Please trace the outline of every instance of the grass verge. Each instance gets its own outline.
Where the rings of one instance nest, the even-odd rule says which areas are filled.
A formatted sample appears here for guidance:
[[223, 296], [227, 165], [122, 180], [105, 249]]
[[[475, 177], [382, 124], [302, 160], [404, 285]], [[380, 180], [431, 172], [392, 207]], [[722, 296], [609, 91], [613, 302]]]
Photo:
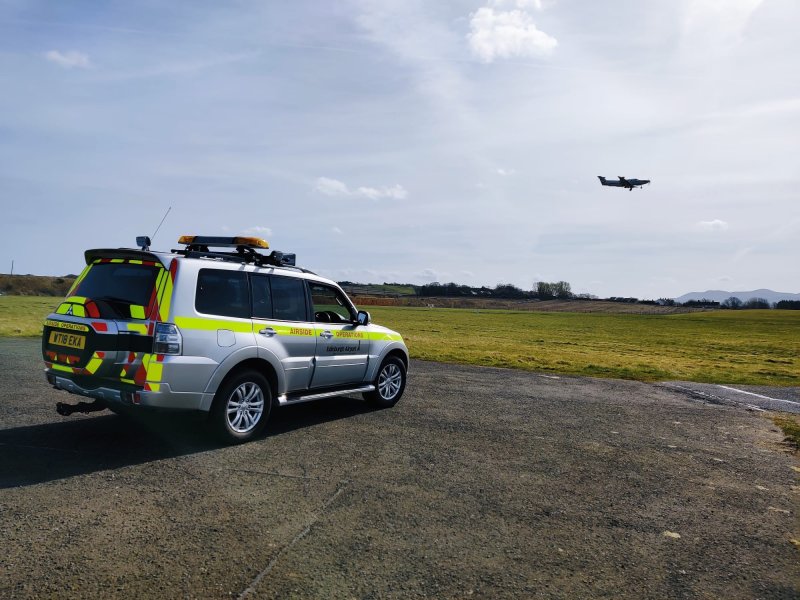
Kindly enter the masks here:
[[783, 432], [785, 437], [784, 441], [793, 447], [795, 452], [800, 451], [800, 417], [795, 415], [782, 415], [780, 416], [774, 416], [772, 420]]

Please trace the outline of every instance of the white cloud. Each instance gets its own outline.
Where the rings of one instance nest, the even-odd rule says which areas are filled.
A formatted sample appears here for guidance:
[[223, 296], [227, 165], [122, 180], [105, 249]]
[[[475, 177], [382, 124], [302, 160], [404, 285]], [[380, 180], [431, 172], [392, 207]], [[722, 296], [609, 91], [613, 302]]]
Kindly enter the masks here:
[[532, 8], [536, 10], [542, 10], [543, 6], [541, 0], [490, 0], [489, 6], [493, 7], [502, 8], [512, 6], [521, 9], [525, 9]]
[[341, 235], [343, 234], [343, 231], [338, 227], [335, 226], [330, 230], [334, 233]]
[[397, 279], [397, 273], [380, 271], [372, 269], [324, 269], [317, 272], [336, 281], [343, 281], [343, 280], [362, 283], [376, 283], [388, 281], [393, 281]]
[[434, 282], [439, 281], [440, 275], [437, 271], [431, 268], [426, 268], [421, 271], [414, 274], [416, 278], [429, 282]]
[[159, 62], [139, 68], [129, 69], [104, 74], [104, 79], [111, 81], [131, 81], [141, 79], [155, 78], [191, 74], [237, 63], [242, 63], [253, 59], [259, 55], [256, 51], [247, 53], [225, 54], [182, 61], [174, 61]]
[[243, 233], [244, 235], [253, 236], [266, 236], [268, 237], [272, 235], [272, 229], [268, 227], [259, 226], [255, 226], [244, 230]]
[[374, 199], [388, 198], [395, 199], [405, 199], [407, 196], [407, 192], [401, 185], [397, 184], [393, 186], [377, 188], [367, 187], [359, 187], [354, 193], [354, 195]]
[[510, 176], [515, 174], [516, 170], [515, 169], [511, 169], [497, 168], [496, 171], [497, 174], [503, 176]]
[[723, 231], [728, 230], [729, 226], [728, 222], [718, 219], [714, 219], [709, 221], [701, 221], [696, 224], [698, 228], [702, 231]]
[[338, 180], [325, 177], [320, 177], [316, 180], [315, 191], [323, 194], [332, 196], [349, 195], [350, 191], [344, 183]]
[[550, 54], [557, 45], [556, 39], [537, 28], [531, 16], [523, 10], [497, 11], [491, 7], [482, 7], [470, 15], [470, 32], [467, 37], [472, 51], [483, 63], [491, 63], [497, 58], [544, 56]]
[[699, 2], [694, 0], [690, 0], [685, 6], [684, 26], [684, 33], [704, 35], [720, 35], [731, 36], [740, 34], [745, 28], [753, 14], [761, 5], [764, 0], [706, 0]]
[[45, 59], [67, 69], [78, 68], [88, 69], [91, 65], [87, 54], [75, 51], [68, 51], [63, 53], [56, 50], [51, 50], [44, 54]]
[[749, 247], [744, 247], [740, 249], [734, 254], [732, 258], [732, 262], [735, 263], [741, 261], [753, 253], [756, 248], [752, 246], [747, 246]]
[[745, 33], [752, 20], [754, 14], [762, 4], [764, 0], [685, 0], [684, 5], [684, 13], [682, 27], [682, 39], [683, 51], [695, 62], [701, 60], [718, 60], [722, 57], [730, 55], [731, 49], [745, 40]]
[[[443, 8], [455, 16], [459, 11], [454, 7], [444, 8], [447, 3], [428, 2], [424, 0], [352, 0], [362, 9], [357, 21], [373, 42], [388, 51], [407, 71], [412, 89], [436, 111], [435, 127], [428, 134], [439, 143], [432, 144], [432, 148], [449, 144], [455, 138], [486, 139], [485, 120], [477, 117], [476, 111], [470, 100], [474, 95], [473, 82], [470, 77], [466, 77], [461, 63], [449, 58], [462, 55], [464, 50], [464, 33], [452, 25], [454, 21], [440, 19]], [[467, 163], [477, 170], [488, 167], [490, 162], [474, 144], [466, 144], [459, 149]], [[407, 111], [409, 101], [416, 102], [409, 96], [400, 101]], [[414, 104], [417, 110], [427, 110], [426, 106]]]
[[355, 189], [351, 189], [343, 182], [335, 179], [324, 177], [319, 177], [316, 181], [314, 189], [319, 193], [331, 196], [343, 196], [361, 198], [366, 198], [374, 200], [385, 199], [390, 199], [401, 200], [406, 198], [408, 194], [407, 190], [403, 186], [396, 184], [392, 186], [372, 187], [361, 186]]

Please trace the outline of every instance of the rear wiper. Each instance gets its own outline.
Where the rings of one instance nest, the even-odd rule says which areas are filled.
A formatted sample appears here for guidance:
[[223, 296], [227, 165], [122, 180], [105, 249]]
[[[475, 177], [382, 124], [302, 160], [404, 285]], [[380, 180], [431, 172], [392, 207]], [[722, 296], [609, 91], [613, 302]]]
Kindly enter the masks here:
[[135, 303], [126, 299], [110, 296], [100, 296], [102, 297], [91, 298], [96, 301], [98, 300], [100, 301], [129, 304], [130, 305]]

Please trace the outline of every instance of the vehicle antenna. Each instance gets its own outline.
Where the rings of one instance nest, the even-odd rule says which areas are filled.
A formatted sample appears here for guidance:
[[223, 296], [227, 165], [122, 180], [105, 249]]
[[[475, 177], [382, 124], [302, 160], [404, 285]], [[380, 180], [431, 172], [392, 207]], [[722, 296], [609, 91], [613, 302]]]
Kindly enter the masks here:
[[165, 220], [167, 216], [171, 210], [171, 205], [167, 210], [161, 221], [155, 231], [151, 237], [151, 240], [154, 239], [161, 226]]

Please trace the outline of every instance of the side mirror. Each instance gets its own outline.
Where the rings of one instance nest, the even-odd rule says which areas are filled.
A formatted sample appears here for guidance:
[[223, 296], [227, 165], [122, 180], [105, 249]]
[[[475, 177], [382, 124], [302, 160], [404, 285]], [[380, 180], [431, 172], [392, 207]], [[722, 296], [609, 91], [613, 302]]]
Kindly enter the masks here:
[[358, 311], [357, 316], [357, 325], [361, 325], [365, 326], [370, 323], [370, 316], [369, 312], [365, 311]]

